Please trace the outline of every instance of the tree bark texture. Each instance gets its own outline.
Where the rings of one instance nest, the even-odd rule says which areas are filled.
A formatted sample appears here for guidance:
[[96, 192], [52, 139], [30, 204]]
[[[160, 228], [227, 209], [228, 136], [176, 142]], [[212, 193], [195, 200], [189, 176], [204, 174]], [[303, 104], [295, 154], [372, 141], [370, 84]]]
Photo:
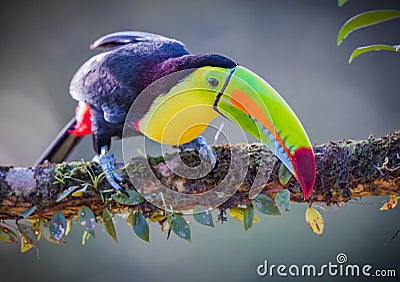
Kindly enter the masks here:
[[[97, 164], [90, 162], [72, 162], [58, 164], [48, 163], [35, 167], [22, 167], [0, 166], [0, 219], [18, 219], [22, 212], [33, 206], [38, 206], [30, 218], [50, 218], [55, 211], [61, 210], [68, 219], [74, 217], [82, 205], [89, 206], [98, 216], [106, 206], [114, 213], [126, 211], [130, 209], [141, 208], [148, 218], [163, 211], [149, 201], [145, 201], [136, 206], [125, 205], [107, 198], [113, 192], [103, 192], [111, 189], [105, 177], [95, 178], [102, 173]], [[400, 130], [380, 138], [370, 137], [361, 141], [345, 140], [314, 146], [317, 165], [317, 174], [315, 187], [308, 201], [317, 202], [324, 202], [330, 205], [351, 200], [352, 198], [368, 196], [396, 195], [400, 194]], [[255, 180], [259, 168], [271, 161], [273, 157], [268, 149], [263, 144], [255, 143], [244, 145], [221, 145], [213, 146], [218, 157], [217, 167], [203, 177], [196, 179], [188, 179], [171, 172], [164, 166], [174, 160], [167, 157], [134, 158], [119, 171], [125, 180], [122, 185], [124, 189], [135, 189], [128, 176], [134, 173], [136, 189], [149, 195], [157, 189], [158, 181], [174, 191], [191, 195], [205, 192], [212, 189], [222, 181], [233, 181], [226, 176], [239, 159], [248, 159], [243, 173], [243, 166], [238, 168], [234, 166], [233, 176], [243, 174], [243, 178], [237, 186], [234, 194], [217, 207], [224, 209], [245, 206], [250, 203], [249, 192]], [[285, 188], [291, 191], [291, 201], [299, 202], [303, 201], [301, 190], [294, 177], [284, 186], [279, 179], [279, 168], [282, 164], [278, 161], [271, 167], [272, 173], [266, 182], [257, 184], [262, 193], [271, 196]], [[185, 151], [181, 153], [181, 160], [189, 167], [196, 167], [200, 162], [197, 152]], [[66, 189], [76, 186], [80, 188], [86, 185], [88, 189], [79, 197], [69, 195], [60, 201], [55, 201]], [[184, 208], [192, 208], [196, 203], [187, 201]], [[153, 177], [149, 177], [146, 166], [150, 167]], [[103, 191], [101, 196], [99, 190]]]

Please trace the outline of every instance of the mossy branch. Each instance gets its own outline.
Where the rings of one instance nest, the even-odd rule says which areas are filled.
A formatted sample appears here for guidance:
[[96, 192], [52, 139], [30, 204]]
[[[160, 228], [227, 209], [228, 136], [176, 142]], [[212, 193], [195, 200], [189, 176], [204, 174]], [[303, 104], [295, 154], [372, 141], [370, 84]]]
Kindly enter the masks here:
[[[74, 217], [82, 205], [88, 206], [99, 216], [104, 208], [108, 207], [112, 213], [126, 211], [131, 208], [140, 208], [144, 213], [148, 217], [160, 212], [159, 208], [146, 201], [136, 206], [131, 206], [105, 199], [113, 193], [105, 193], [109, 187], [97, 164], [89, 162], [73, 162], [58, 164], [47, 163], [38, 167], [17, 168], [10, 166], [0, 167], [0, 219], [18, 219], [22, 212], [33, 206], [38, 206], [30, 217], [48, 219], [59, 209], [68, 218]], [[380, 138], [370, 138], [358, 141], [346, 140], [314, 146], [317, 164], [317, 175], [315, 188], [309, 200], [333, 204], [348, 201], [353, 198], [367, 196], [400, 195], [400, 130]], [[201, 193], [215, 187], [226, 175], [232, 162], [233, 151], [239, 157], [248, 158], [245, 176], [234, 195], [218, 207], [227, 208], [249, 205], [249, 192], [260, 166], [271, 158], [269, 151], [262, 144], [251, 144], [249, 145], [219, 145], [214, 147], [218, 157], [218, 166], [206, 176], [196, 179], [186, 179], [165, 171], [164, 158], [160, 157], [146, 159], [137, 157], [120, 171], [126, 181], [123, 183], [124, 189], [134, 189], [127, 172], [137, 170], [139, 176], [136, 180], [147, 193], [151, 194], [151, 189], [157, 186], [142, 170], [146, 162], [160, 181], [172, 189], [184, 193]], [[274, 164], [271, 176], [267, 182], [259, 184], [264, 194], [274, 194], [287, 187], [291, 193], [291, 201], [299, 202], [303, 200], [299, 185], [293, 177], [285, 186], [279, 182], [279, 173], [280, 161]], [[73, 186], [86, 187], [86, 191], [80, 197], [68, 196], [57, 202], [57, 198], [68, 188]], [[182, 152], [181, 159], [189, 166], [197, 166], [200, 160], [195, 152]]]

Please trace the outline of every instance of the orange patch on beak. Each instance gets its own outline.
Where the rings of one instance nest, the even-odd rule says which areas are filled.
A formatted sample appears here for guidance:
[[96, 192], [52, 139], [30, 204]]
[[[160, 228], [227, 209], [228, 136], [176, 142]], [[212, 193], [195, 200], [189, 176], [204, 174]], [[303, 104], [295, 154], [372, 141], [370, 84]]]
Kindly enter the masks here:
[[236, 89], [231, 92], [230, 101], [233, 105], [252, 117], [263, 125], [268, 131], [272, 133], [285, 150], [288, 156], [291, 157], [290, 151], [288, 149], [285, 143], [276, 131], [275, 128], [267, 116], [255, 101], [251, 99], [248, 95], [240, 90]]

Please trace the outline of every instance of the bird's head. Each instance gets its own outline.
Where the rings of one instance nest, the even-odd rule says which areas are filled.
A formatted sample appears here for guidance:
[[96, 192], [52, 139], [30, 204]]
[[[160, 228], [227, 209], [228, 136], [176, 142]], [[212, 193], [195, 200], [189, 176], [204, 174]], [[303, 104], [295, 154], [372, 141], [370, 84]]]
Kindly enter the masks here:
[[[216, 55], [206, 55], [194, 56], [190, 55], [183, 58], [173, 59], [164, 63], [162, 68], [167, 69], [174, 73], [181, 70], [191, 70], [171, 82], [166, 91], [152, 100], [144, 117], [137, 122], [137, 129], [149, 137], [161, 143], [168, 143], [160, 137], [165, 132], [168, 125], [174, 129], [170, 136], [181, 136], [188, 132], [187, 139], [180, 141], [171, 141], [170, 144], [187, 142], [202, 132], [206, 126], [194, 126], [194, 122], [202, 121], [207, 124], [220, 114], [238, 125], [244, 130], [265, 144], [282, 162], [295, 177], [301, 186], [305, 199], [311, 194], [314, 185], [316, 173], [316, 162], [310, 141], [303, 127], [294, 112], [280, 95], [263, 79], [251, 71], [222, 56]], [[153, 132], [158, 131], [160, 127], [164, 130], [160, 136], [152, 138]], [[191, 129], [185, 132], [174, 130], [182, 127]], [[155, 122], [153, 127], [149, 126], [151, 116]], [[186, 111], [187, 107], [193, 107], [193, 112]], [[170, 122], [175, 119], [180, 122]], [[147, 95], [153, 95], [154, 91]], [[159, 125], [165, 121], [165, 125]], [[202, 104], [202, 108], [198, 107]]]

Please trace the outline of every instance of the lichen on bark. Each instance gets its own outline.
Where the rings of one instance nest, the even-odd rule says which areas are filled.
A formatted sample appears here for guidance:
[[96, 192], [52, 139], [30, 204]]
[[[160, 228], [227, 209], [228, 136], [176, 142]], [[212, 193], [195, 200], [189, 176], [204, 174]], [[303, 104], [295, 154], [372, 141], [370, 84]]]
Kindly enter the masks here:
[[[309, 201], [318, 201], [332, 204], [348, 201], [356, 197], [381, 195], [400, 194], [400, 130], [380, 138], [370, 137], [361, 141], [345, 140], [314, 146], [317, 165], [317, 175], [315, 187]], [[0, 219], [18, 218], [21, 212], [33, 206], [38, 205], [32, 217], [50, 218], [55, 211], [62, 210], [67, 217], [74, 217], [80, 206], [87, 205], [99, 216], [106, 205], [114, 212], [126, 211], [133, 208], [100, 198], [99, 191], [112, 189], [102, 175], [97, 164], [89, 162], [70, 162], [72, 163], [52, 164], [48, 163], [31, 169], [27, 168], [25, 176], [29, 178], [34, 170], [34, 179], [36, 186], [22, 193], [6, 180], [12, 167], [0, 167]], [[272, 155], [263, 144], [256, 143], [246, 145], [221, 145], [213, 146], [218, 158], [217, 167], [205, 176], [198, 179], [187, 179], [173, 173], [169, 174], [162, 173], [159, 166], [173, 158], [168, 156], [145, 159], [141, 158], [132, 159], [128, 165], [120, 171], [125, 180], [122, 184], [125, 189], [135, 189], [127, 174], [134, 171], [140, 186], [136, 187], [139, 191], [144, 189], [151, 192], [158, 185], [148, 177], [148, 165], [154, 174], [157, 181], [181, 193], [201, 193], [211, 190], [223, 180], [233, 165], [238, 175], [243, 174], [243, 178], [238, 185], [237, 190], [228, 200], [218, 207], [227, 208], [249, 205], [249, 193], [259, 168]], [[281, 163], [277, 161], [268, 180], [260, 184], [263, 193], [272, 196], [283, 189], [289, 189], [291, 193], [291, 201], [303, 202], [301, 190], [296, 180], [292, 177], [288, 184], [282, 185], [279, 181], [278, 170]], [[84, 187], [85, 183], [89, 187], [82, 197], [74, 197], [70, 195], [59, 202], [55, 202], [62, 192], [72, 186]], [[182, 161], [189, 166], [197, 166], [200, 162], [198, 154], [192, 151], [186, 151], [181, 154]], [[162, 210], [147, 201], [134, 208], [141, 208], [148, 218]], [[245, 160], [244, 172], [236, 163]], [[93, 184], [93, 177], [97, 177], [98, 183]], [[232, 160], [232, 152], [238, 159]], [[228, 184], [235, 179], [228, 179]]]

